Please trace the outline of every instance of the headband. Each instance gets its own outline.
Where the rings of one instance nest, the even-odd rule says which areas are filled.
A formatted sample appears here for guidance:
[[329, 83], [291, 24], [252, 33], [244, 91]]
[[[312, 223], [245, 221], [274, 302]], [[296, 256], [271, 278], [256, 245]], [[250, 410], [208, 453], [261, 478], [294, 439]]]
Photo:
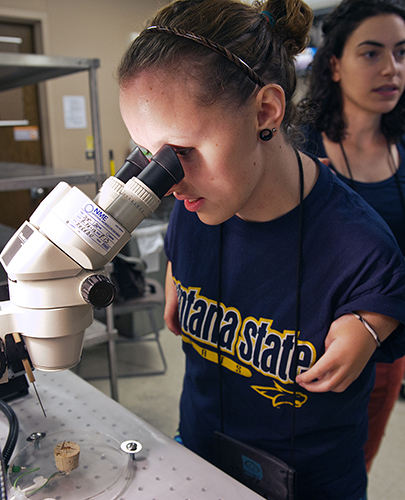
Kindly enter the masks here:
[[225, 57], [241, 69], [255, 83], [263, 87], [265, 84], [261, 77], [247, 64], [240, 58], [224, 47], [204, 37], [176, 28], [172, 28], [164, 26], [151, 26], [146, 29], [153, 32], [168, 33], [191, 40], [204, 46], [216, 52]]

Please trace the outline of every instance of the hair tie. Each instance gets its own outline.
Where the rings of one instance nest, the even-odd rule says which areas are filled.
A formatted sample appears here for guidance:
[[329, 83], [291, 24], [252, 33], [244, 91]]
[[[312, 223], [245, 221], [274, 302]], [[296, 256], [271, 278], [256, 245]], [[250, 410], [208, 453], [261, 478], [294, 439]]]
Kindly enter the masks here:
[[273, 26], [274, 28], [276, 21], [274, 17], [274, 16], [267, 11], [262, 11], [260, 15], [268, 21], [272, 28]]

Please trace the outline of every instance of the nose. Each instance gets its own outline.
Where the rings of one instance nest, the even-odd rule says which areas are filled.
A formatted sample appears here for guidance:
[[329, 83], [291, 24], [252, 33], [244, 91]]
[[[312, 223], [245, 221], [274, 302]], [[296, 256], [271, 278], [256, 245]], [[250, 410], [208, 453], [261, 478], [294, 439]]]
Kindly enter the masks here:
[[394, 54], [390, 53], [388, 53], [386, 57], [384, 59], [383, 69], [382, 70], [384, 75], [393, 75], [397, 73], [398, 71], [398, 66], [399, 66]]
[[178, 190], [180, 185], [182, 184], [183, 180], [181, 181], [177, 184], [176, 184], [170, 188], [168, 192], [164, 195], [167, 196], [171, 195]]

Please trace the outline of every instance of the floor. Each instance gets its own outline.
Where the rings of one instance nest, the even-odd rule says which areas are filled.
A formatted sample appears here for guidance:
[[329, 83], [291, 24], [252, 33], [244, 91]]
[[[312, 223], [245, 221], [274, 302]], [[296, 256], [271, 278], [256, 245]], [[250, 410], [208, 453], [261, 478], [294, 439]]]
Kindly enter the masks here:
[[[162, 330], [160, 336], [162, 346], [167, 364], [167, 371], [165, 375], [145, 376], [128, 376], [136, 371], [143, 372], [148, 369], [161, 370], [162, 364], [155, 342], [132, 342], [125, 341], [116, 343], [118, 365], [118, 399], [122, 405], [170, 437], [174, 436], [177, 429], [179, 414], [178, 409], [184, 371], [184, 358], [181, 347], [181, 339], [167, 330]], [[105, 346], [90, 347], [83, 352], [79, 374], [94, 386], [109, 396], [111, 395], [109, 379], [105, 378], [108, 373], [107, 352]], [[93, 376], [104, 377], [100, 379], [94, 379]]]
[[[161, 368], [161, 362], [153, 342], [131, 343], [125, 342], [117, 346], [120, 373], [126, 376], [120, 376], [118, 383], [119, 402], [140, 417], [169, 436], [173, 436], [177, 428], [178, 416], [178, 403], [181, 390], [184, 365], [180, 339], [164, 329], [160, 336], [168, 367], [166, 375], [146, 376], [128, 376], [135, 365], [142, 371], [153, 365], [156, 369]], [[405, 400], [400, 398], [397, 403], [391, 416], [386, 435], [378, 455], [375, 460], [369, 479], [368, 500], [404, 500], [405, 496]], [[110, 388], [107, 373], [106, 351], [104, 346], [96, 346], [84, 352], [80, 370], [80, 375], [105, 394], [110, 395]], [[105, 378], [95, 380], [87, 378], [97, 375]]]

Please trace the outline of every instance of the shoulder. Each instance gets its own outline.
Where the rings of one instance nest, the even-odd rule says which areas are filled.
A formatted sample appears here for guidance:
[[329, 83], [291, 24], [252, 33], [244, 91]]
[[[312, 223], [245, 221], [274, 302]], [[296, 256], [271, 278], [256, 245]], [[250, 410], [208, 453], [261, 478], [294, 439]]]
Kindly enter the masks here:
[[[395, 294], [398, 305], [393, 317], [405, 321], [405, 263], [397, 242], [391, 230], [379, 214], [361, 197], [342, 182], [329, 169], [321, 167], [322, 192], [318, 196], [323, 200], [312, 213], [307, 228], [308, 248], [312, 251], [306, 254], [317, 274], [327, 280], [330, 286], [338, 290], [339, 302], [353, 309], [373, 310], [389, 315], [387, 307], [382, 305], [382, 301], [388, 304], [387, 296]], [[402, 312], [398, 316], [399, 308]]]
[[400, 153], [401, 160], [401, 164], [405, 165], [405, 135], [401, 137], [397, 144], [398, 149]]
[[321, 133], [315, 129], [312, 125], [307, 125], [301, 128], [304, 138], [304, 142], [300, 148], [304, 152], [309, 153], [317, 157], [328, 157], [325, 150]]
[[341, 180], [327, 167], [320, 162], [318, 180], [313, 191], [316, 204], [313, 211], [313, 218], [323, 225], [322, 233], [328, 237], [335, 233], [337, 238], [350, 246], [350, 241], [361, 244], [368, 249], [372, 243], [382, 247], [388, 246], [392, 250], [396, 245], [396, 241], [386, 222], [364, 199]]

